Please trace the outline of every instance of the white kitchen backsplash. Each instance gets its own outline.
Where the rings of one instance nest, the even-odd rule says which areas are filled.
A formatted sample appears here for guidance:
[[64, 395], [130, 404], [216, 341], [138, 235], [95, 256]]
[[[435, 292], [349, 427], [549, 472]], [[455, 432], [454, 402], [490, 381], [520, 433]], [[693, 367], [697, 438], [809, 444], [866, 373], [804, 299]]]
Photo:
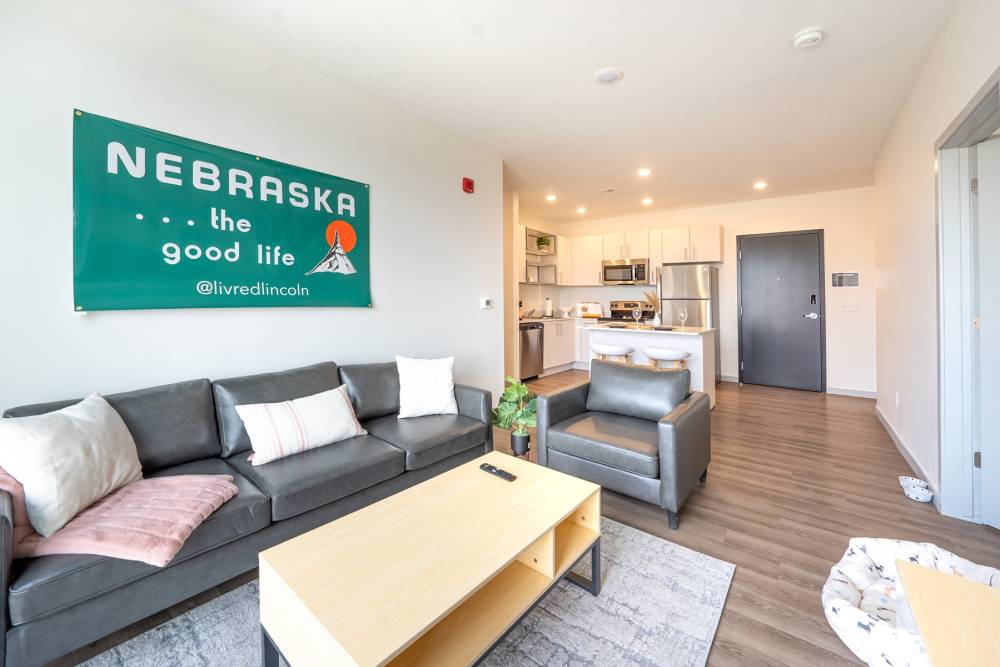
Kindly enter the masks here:
[[519, 294], [522, 301], [525, 313], [532, 309], [541, 312], [546, 298], [551, 298], [557, 314], [559, 306], [575, 306], [577, 302], [594, 301], [601, 303], [607, 313], [610, 301], [615, 300], [633, 300], [644, 301], [644, 291], [656, 289], [651, 286], [605, 286], [569, 287], [530, 285], [521, 285]]

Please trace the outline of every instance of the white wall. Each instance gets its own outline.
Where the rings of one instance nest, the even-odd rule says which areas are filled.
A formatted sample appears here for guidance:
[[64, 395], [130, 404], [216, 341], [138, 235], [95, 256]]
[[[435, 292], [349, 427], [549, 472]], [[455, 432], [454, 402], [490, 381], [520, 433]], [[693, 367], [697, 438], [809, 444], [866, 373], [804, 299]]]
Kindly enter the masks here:
[[[77, 396], [95, 390], [109, 392], [198, 377], [216, 377], [279, 369], [330, 359], [340, 362], [391, 360], [394, 353], [427, 356], [456, 355], [457, 379], [496, 390], [502, 382], [502, 307], [480, 311], [477, 297], [490, 296], [502, 303], [502, 166], [500, 160], [300, 65], [161, 3], [101, 2], [4, 3], [0, 26], [0, 90], [0, 141], [6, 158], [0, 161], [0, 219], [4, 246], [0, 272], [0, 406]], [[76, 315], [72, 299], [72, 111], [75, 106], [95, 113], [371, 184], [372, 309], [230, 309], [112, 312]], [[476, 195], [461, 193], [462, 176], [476, 178]]]
[[[598, 233], [717, 223], [725, 228], [724, 261], [720, 267], [721, 372], [724, 377], [736, 377], [738, 373], [736, 274], [736, 235], [807, 229], [824, 229], [826, 284], [827, 379], [828, 389], [866, 394], [876, 390], [875, 349], [875, 253], [872, 188], [865, 187], [789, 197], [772, 198], [715, 206], [657, 212], [559, 225], [560, 232], [573, 236]], [[563, 291], [562, 300], [598, 299], [606, 303], [609, 299], [641, 298], [641, 292], [632, 288], [610, 287], [586, 287]], [[830, 287], [830, 272], [861, 271], [861, 289], [834, 289]], [[846, 302], [857, 304], [856, 312], [841, 311], [841, 305]], [[604, 290], [615, 290], [604, 297]]]
[[936, 486], [939, 480], [939, 456], [937, 364], [936, 240], [934, 143], [1000, 64], [1000, 38], [996, 35], [1000, 19], [1000, 3], [995, 0], [960, 0], [920, 73], [881, 150], [875, 169], [875, 214], [879, 273], [877, 326], [879, 409], [919, 469]]

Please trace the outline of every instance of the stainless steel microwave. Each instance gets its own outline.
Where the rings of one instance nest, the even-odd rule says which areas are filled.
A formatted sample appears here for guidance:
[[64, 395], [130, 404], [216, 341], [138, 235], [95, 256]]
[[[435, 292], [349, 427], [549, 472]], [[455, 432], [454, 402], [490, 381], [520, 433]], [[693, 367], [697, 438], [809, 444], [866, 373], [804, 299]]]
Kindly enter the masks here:
[[606, 285], [623, 285], [644, 284], [648, 282], [648, 259], [630, 259], [628, 260], [604, 260], [602, 264], [602, 282]]

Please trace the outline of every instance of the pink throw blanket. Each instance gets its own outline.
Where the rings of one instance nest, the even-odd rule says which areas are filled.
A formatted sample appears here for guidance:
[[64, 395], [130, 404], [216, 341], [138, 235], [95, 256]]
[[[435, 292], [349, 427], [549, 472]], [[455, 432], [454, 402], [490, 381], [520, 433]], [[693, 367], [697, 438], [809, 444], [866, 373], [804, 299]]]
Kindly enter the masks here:
[[184, 475], [143, 479], [128, 484], [87, 508], [48, 538], [43, 538], [34, 531], [28, 520], [22, 485], [0, 467], [0, 490], [12, 494], [14, 509], [14, 559], [61, 554], [92, 554], [139, 561], [162, 567], [171, 561], [194, 530], [211, 514], [238, 493], [230, 475]]

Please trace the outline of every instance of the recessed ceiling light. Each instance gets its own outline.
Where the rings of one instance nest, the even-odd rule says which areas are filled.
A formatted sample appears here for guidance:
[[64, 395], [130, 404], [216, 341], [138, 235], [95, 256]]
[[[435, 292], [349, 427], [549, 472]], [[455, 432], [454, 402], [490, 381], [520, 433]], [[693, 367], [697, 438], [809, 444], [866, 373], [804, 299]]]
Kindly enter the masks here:
[[794, 36], [792, 44], [795, 49], [802, 50], [810, 49], [816, 47], [823, 41], [824, 33], [820, 30], [816, 28], [809, 28], [798, 33]]
[[557, 196], [554, 194], [547, 194], [545, 198], [549, 203], [554, 202], [557, 200]]
[[648, 168], [644, 167], [637, 170], [637, 172], [638, 176], [642, 177], [646, 177], [650, 175], [652, 171]]
[[599, 85], [611, 85], [618, 82], [624, 77], [624, 73], [621, 69], [610, 67], [597, 70], [592, 76], [595, 82]]
[[754, 182], [753, 187], [756, 190], [761, 191], [767, 188], [768, 185], [766, 181], [761, 180]]
[[577, 213], [581, 214], [585, 214], [587, 211], [586, 207], [581, 207], [583, 206], [576, 208]]
[[611, 193], [615, 191], [615, 187], [608, 187], [598, 190], [598, 193], [603, 194], [607, 194]]
[[643, 205], [651, 205], [653, 202], [652, 198], [646, 197], [641, 200]]

